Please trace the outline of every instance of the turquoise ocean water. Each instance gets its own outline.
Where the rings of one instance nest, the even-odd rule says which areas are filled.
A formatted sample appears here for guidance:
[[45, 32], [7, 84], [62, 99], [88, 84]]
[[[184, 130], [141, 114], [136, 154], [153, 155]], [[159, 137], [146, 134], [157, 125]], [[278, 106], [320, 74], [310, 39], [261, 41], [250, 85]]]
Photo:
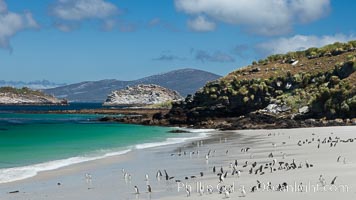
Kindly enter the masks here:
[[179, 134], [169, 133], [172, 128], [164, 127], [154, 127], [113, 123], [109, 123], [97, 122], [98, 115], [68, 114], [29, 114], [7, 113], [0, 113], [0, 183], [4, 183], [22, 179], [34, 176], [41, 171], [50, 170], [78, 163], [126, 153], [134, 149], [141, 149], [163, 145], [178, 143], [185, 141], [193, 137], [203, 137], [196, 133]]

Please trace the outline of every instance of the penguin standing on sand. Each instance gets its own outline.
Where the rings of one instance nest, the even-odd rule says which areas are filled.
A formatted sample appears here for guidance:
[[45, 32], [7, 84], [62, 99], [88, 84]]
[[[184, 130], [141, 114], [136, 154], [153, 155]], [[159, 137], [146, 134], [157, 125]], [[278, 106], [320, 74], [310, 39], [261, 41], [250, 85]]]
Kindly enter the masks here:
[[241, 197], [245, 197], [246, 196], [246, 192], [244, 187], [242, 187], [241, 192]]
[[220, 174], [219, 179], [219, 183], [225, 182], [224, 181], [224, 175], [222, 174]]
[[147, 185], [147, 187], [148, 193], [152, 193], [152, 189], [150, 185]]
[[188, 187], [186, 187], [186, 193], [187, 197], [190, 197], [191, 193], [190, 188]]
[[139, 194], [139, 190], [137, 186], [134, 186], [134, 188], [135, 194]]
[[162, 176], [162, 172], [159, 170], [158, 169], [156, 176], [157, 180], [160, 181]]

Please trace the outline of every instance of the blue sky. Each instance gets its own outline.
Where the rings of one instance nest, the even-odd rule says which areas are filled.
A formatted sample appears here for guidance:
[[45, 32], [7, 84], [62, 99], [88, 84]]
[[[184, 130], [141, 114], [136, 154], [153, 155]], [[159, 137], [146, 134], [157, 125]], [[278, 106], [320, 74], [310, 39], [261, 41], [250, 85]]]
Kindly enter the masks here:
[[88, 80], [112, 79], [129, 80], [181, 68], [195, 68], [209, 71], [222, 75], [252, 62], [269, 54], [286, 52], [316, 46], [320, 46], [337, 41], [356, 40], [355, 32], [356, 22], [353, 15], [356, 5], [356, 1], [340, 0], [176, 0], [9, 0], [0, 0], [0, 59], [1, 73], [0, 80], [21, 80], [26, 81], [47, 79], [55, 82], [70, 83]]

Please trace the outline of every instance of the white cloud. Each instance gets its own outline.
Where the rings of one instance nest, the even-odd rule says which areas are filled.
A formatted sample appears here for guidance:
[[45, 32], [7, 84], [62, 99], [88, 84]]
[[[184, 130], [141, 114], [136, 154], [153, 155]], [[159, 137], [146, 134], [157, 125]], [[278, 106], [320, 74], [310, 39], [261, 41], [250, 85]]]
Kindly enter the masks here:
[[216, 25], [215, 24], [214, 22], [211, 22], [207, 20], [204, 16], [199, 16], [194, 19], [189, 20], [188, 23], [189, 28], [194, 31], [203, 32], [215, 30]]
[[8, 9], [6, 4], [4, 0], [0, 0], [0, 48], [5, 48], [11, 50], [11, 46], [9, 41], [12, 36], [21, 31], [27, 29], [36, 28], [40, 27], [39, 26], [35, 20], [30, 12], [18, 13], [10, 12]]
[[63, 20], [74, 21], [78, 21], [88, 19], [103, 19], [116, 14], [119, 12], [118, 8], [114, 4], [107, 2], [104, 0], [57, 0], [57, 1], [51, 10], [51, 13], [58, 18]]
[[330, 6], [330, 0], [296, 0], [292, 1], [288, 0], [175, 0], [175, 5], [178, 10], [191, 15], [201, 15], [203, 14], [215, 20], [234, 25], [241, 25], [244, 29], [255, 33], [265, 35], [280, 35], [292, 31], [293, 24], [298, 23], [306, 23], [314, 21], [322, 17], [327, 14]]
[[292, 37], [286, 38], [281, 38], [262, 43], [257, 45], [257, 50], [265, 54], [277, 54], [286, 53], [292, 51], [298, 51], [307, 49], [313, 47], [319, 47], [323, 46], [337, 42], [345, 42], [356, 39], [356, 36], [354, 35], [335, 34], [335, 35], [316, 36], [310, 35], [311, 36], [303, 35], [296, 35]]

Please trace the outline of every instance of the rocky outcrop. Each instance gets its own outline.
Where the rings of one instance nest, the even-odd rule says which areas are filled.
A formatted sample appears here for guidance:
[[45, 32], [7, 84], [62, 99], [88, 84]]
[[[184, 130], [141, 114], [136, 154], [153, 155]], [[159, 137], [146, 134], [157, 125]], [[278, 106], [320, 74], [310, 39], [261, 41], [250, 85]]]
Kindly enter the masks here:
[[112, 105], [133, 106], [142, 106], [158, 104], [164, 104], [164, 103], [177, 101], [182, 99], [178, 92], [156, 85], [152, 84], [147, 85], [141, 84], [131, 87], [127, 87], [122, 90], [114, 91], [110, 94], [108, 96], [104, 104], [104, 105], [108, 106]]
[[28, 88], [24, 88], [18, 89], [10, 87], [3, 87], [1, 88], [0, 89], [0, 104], [7, 105], [41, 105], [62, 104], [67, 104], [67, 101], [62, 99], [58, 99], [52, 96], [48, 95], [45, 94], [39, 91], [32, 90]]

